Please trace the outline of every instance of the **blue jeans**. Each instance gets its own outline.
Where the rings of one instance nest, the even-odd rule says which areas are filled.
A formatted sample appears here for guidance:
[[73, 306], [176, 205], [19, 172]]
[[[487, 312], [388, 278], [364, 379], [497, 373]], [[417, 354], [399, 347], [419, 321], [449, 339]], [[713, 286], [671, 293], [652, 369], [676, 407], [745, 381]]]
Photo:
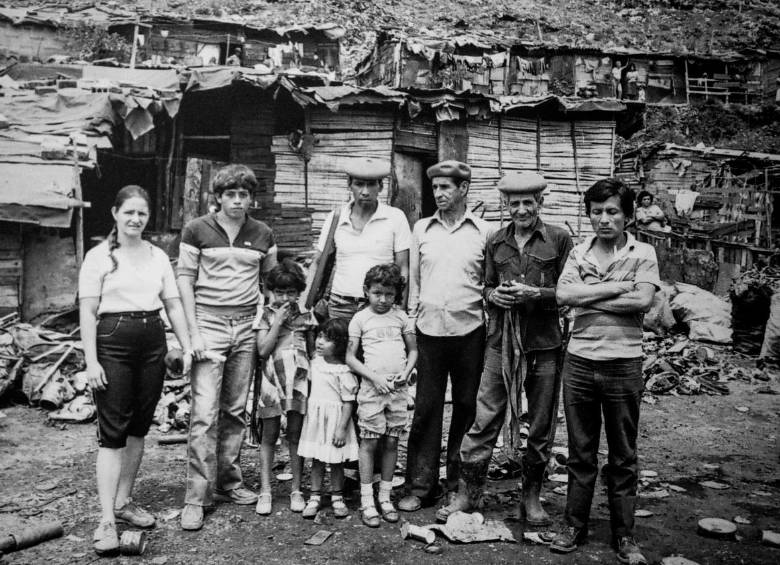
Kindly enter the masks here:
[[188, 452], [187, 489], [184, 503], [206, 506], [211, 504], [214, 490], [226, 492], [242, 486], [242, 475], [239, 462], [245, 427], [245, 414], [249, 385], [254, 373], [256, 358], [256, 332], [251, 328], [257, 311], [254, 307], [208, 307], [196, 305], [196, 316], [200, 332], [207, 350], [224, 355], [227, 359], [225, 363], [206, 360], [194, 364], [191, 377], [192, 395]]
[[606, 361], [593, 361], [567, 353], [563, 370], [563, 387], [564, 405], [568, 431], [569, 454], [568, 463], [569, 479], [565, 517], [568, 524], [577, 528], [587, 528], [593, 495], [598, 473], [598, 453], [602, 414], [608, 446], [608, 462], [604, 470], [607, 486], [612, 534], [615, 538], [633, 535], [638, 472], [637, 451], [637, 439], [641, 397], [644, 387], [641, 358], [617, 359]]
[[[529, 433], [527, 448], [523, 458], [523, 472], [525, 476], [536, 481], [542, 480], [545, 467], [549, 459], [554, 438], [560, 387], [559, 359], [560, 348], [550, 350], [531, 352], [526, 355], [528, 371], [525, 377], [524, 387], [528, 401]], [[481, 468], [486, 471], [499, 434], [504, 424], [508, 395], [502, 373], [500, 349], [489, 347], [485, 354], [485, 362], [478, 393], [475, 421], [464, 438], [460, 450], [462, 464]], [[522, 405], [518, 397], [517, 406]]]
[[408, 442], [406, 479], [410, 494], [417, 496], [429, 503], [437, 496], [442, 435], [444, 405], [448, 374], [452, 383], [452, 416], [448, 436], [446, 462], [448, 490], [455, 490], [460, 476], [460, 465], [459, 450], [463, 437], [474, 421], [477, 395], [484, 358], [485, 328], [481, 326], [465, 336], [444, 337], [430, 336], [417, 331], [418, 357], [418, 378], [414, 414]]

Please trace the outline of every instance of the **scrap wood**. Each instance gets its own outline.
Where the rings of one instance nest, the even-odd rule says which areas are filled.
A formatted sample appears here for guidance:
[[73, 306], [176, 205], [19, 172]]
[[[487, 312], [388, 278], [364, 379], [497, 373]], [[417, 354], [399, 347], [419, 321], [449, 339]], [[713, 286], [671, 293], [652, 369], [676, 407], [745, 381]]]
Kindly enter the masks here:
[[40, 393], [41, 391], [55, 373], [58, 371], [59, 367], [72, 352], [74, 347], [71, 343], [67, 349], [60, 357], [52, 366], [47, 373], [34, 389], [34, 393]]

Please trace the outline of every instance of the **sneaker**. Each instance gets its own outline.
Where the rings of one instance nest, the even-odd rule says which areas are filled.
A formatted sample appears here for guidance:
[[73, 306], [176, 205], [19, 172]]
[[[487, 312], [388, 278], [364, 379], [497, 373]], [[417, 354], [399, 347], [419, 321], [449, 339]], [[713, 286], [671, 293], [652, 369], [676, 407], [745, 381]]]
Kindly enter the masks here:
[[93, 541], [93, 546], [96, 553], [101, 556], [118, 552], [119, 546], [119, 541], [115, 524], [111, 522], [102, 522], [94, 532]]
[[303, 511], [306, 503], [302, 491], [293, 491], [290, 495], [290, 509], [292, 512], [299, 513]]
[[623, 536], [618, 539], [617, 546], [617, 558], [620, 563], [631, 565], [647, 565], [647, 560], [641, 552], [638, 544], [634, 538], [629, 536]]
[[132, 499], [128, 499], [126, 503], [123, 507], [114, 510], [115, 519], [118, 522], [126, 523], [139, 528], [151, 528], [155, 526], [156, 520], [153, 515], [133, 502]]
[[180, 520], [182, 529], [192, 531], [201, 529], [203, 525], [203, 515], [204, 517], [203, 506], [191, 504], [186, 504], [182, 512]]
[[258, 499], [258, 495], [245, 487], [239, 487], [229, 491], [216, 491], [214, 495], [214, 500], [221, 502], [230, 502], [241, 505], [246, 505], [255, 504]]
[[302, 512], [302, 517], [306, 519], [311, 519], [315, 518], [321, 507], [321, 498], [318, 496], [311, 496], [308, 502]]
[[585, 530], [569, 526], [563, 532], [556, 534], [550, 543], [550, 548], [551, 552], [560, 553], [569, 553], [575, 551], [578, 545], [584, 543], [587, 533]]
[[255, 510], [257, 514], [262, 515], [270, 515], [272, 511], [272, 493], [261, 493], [259, 494]]

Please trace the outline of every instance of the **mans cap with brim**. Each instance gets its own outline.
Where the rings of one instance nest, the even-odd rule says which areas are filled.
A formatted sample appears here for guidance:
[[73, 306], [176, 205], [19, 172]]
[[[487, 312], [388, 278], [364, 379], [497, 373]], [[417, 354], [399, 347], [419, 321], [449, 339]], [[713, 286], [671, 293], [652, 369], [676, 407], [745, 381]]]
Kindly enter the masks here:
[[545, 190], [547, 186], [547, 182], [544, 177], [537, 173], [531, 172], [509, 172], [502, 177], [497, 183], [496, 188], [504, 194], [534, 194]]
[[391, 166], [389, 161], [373, 158], [355, 158], [348, 161], [344, 169], [345, 173], [352, 178], [368, 180], [375, 180], [382, 179], [390, 175]]
[[427, 169], [427, 175], [429, 179], [436, 177], [449, 177], [457, 180], [466, 181], [471, 181], [471, 169], [467, 164], [454, 160], [447, 160], [438, 163], [432, 166]]

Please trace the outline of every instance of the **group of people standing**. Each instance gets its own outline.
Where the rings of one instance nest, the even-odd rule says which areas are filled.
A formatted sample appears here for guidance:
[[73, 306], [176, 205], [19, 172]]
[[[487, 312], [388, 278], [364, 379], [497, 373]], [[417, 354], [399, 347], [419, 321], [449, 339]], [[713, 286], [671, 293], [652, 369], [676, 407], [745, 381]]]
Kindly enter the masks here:
[[[192, 221], [183, 230], [176, 279], [164, 253], [140, 239], [149, 214], [149, 198], [138, 186], [121, 189], [112, 212], [117, 223], [110, 237], [86, 255], [80, 282], [82, 337], [99, 418], [98, 491], [103, 515], [94, 540], [98, 554], [117, 549], [116, 521], [125, 521], [140, 527], [154, 526], [154, 517], [131, 500], [132, 487], [164, 374], [165, 340], [160, 311], [164, 307], [184, 352], [184, 367], [191, 370], [192, 401], [183, 530], [201, 529], [206, 509], [216, 501], [255, 505], [260, 515], [272, 513], [271, 472], [281, 416], [285, 415], [292, 475], [290, 509], [312, 518], [321, 507], [324, 469], [330, 467], [331, 506], [337, 518], [350, 513], [343, 500], [344, 463], [359, 460], [361, 520], [369, 528], [400, 519], [397, 510], [410, 512], [439, 503], [437, 520], [479, 507], [492, 451], [504, 425], [512, 452], [520, 454], [521, 394], [527, 396], [529, 433], [523, 457], [521, 515], [529, 527], [552, 524], [539, 499], [555, 433], [561, 381], [568, 432], [569, 480], [564, 529], [551, 542], [552, 551], [571, 552], [587, 538], [589, 513], [598, 471], [597, 455], [602, 416], [609, 449], [606, 477], [614, 546], [621, 563], [646, 563], [634, 538], [633, 516], [637, 485], [637, 431], [641, 392], [641, 319], [660, 283], [654, 250], [624, 230], [634, 211], [633, 193], [617, 179], [598, 180], [583, 197], [595, 235], [574, 247], [567, 232], [540, 219], [547, 181], [536, 173], [508, 173], [496, 185], [512, 221], [497, 231], [466, 207], [472, 169], [460, 161], [443, 161], [427, 169], [437, 212], [416, 222], [412, 231], [402, 211], [378, 201], [391, 164], [373, 159], [355, 159], [345, 171], [351, 201], [326, 219], [310, 272], [315, 271], [333, 240], [335, 263], [324, 323], [299, 305], [311, 276], [290, 259], [278, 262], [272, 229], [246, 214], [257, 182], [248, 167], [230, 164], [215, 175], [213, 191], [220, 210]], [[239, 461], [247, 396], [259, 357], [256, 417], [261, 455], [259, 495], [244, 487]], [[399, 436], [407, 427], [406, 389], [417, 369], [417, 392], [408, 440], [405, 488], [396, 506], [390, 497]], [[448, 377], [452, 393], [452, 411], [446, 449], [446, 478], [441, 485], [439, 475], [444, 408]], [[303, 458], [312, 458], [310, 497], [307, 502], [302, 492]], [[572, 332], [562, 332], [561, 309], [573, 309]], [[372, 480], [377, 464], [382, 472], [376, 499]]]

